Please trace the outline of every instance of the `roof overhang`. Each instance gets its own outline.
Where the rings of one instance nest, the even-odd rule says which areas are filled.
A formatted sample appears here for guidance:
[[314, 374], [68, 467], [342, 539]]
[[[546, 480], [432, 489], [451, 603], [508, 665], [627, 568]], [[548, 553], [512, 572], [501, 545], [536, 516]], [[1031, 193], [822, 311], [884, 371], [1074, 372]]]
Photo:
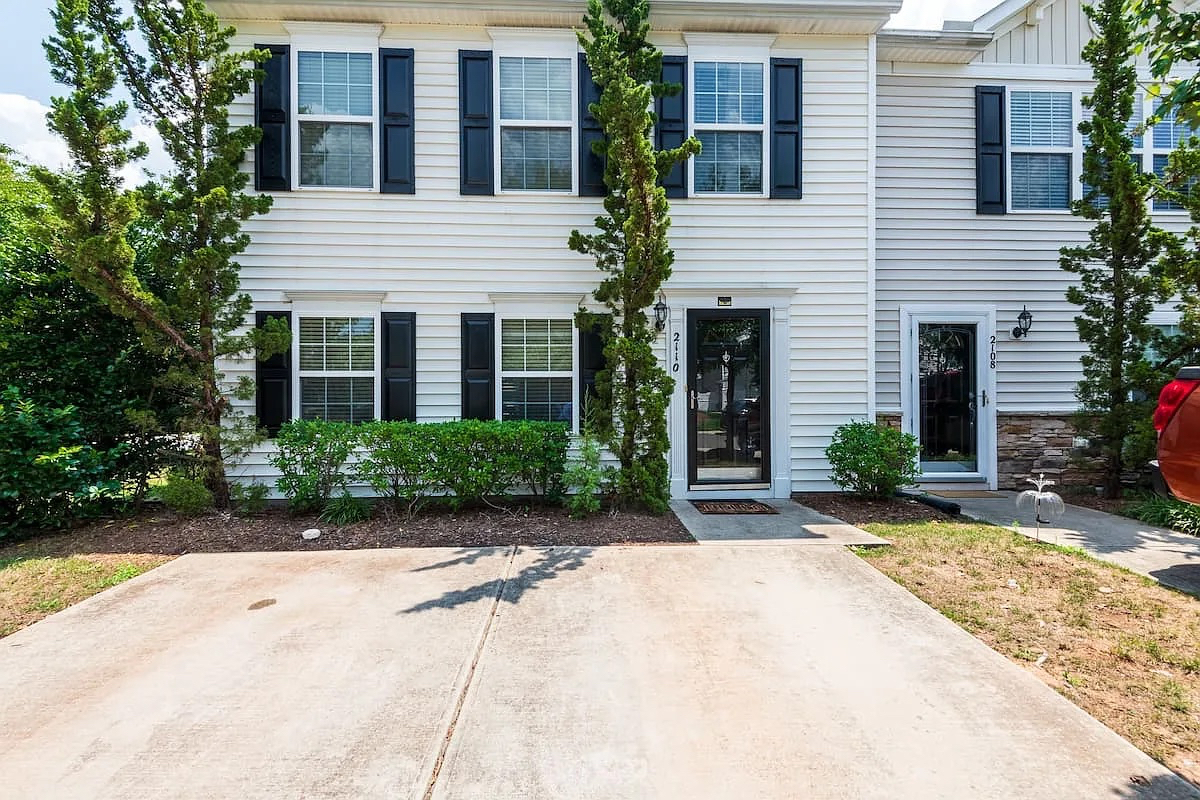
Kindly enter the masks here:
[[[294, 20], [396, 24], [435, 24], [532, 27], [579, 27], [587, 4], [585, 0], [506, 0], [502, 4], [491, 0], [208, 0], [208, 5], [218, 17], [235, 23], [239, 20]], [[864, 35], [876, 33], [900, 7], [903, 0], [654, 0], [650, 15], [655, 30], [678, 31], [751, 32], [785, 34], [813, 34]]]
[[995, 36], [989, 31], [981, 31], [948, 29], [940, 31], [908, 30], [885, 30], [877, 36], [877, 60], [886, 61], [963, 64], [971, 63], [987, 46]]

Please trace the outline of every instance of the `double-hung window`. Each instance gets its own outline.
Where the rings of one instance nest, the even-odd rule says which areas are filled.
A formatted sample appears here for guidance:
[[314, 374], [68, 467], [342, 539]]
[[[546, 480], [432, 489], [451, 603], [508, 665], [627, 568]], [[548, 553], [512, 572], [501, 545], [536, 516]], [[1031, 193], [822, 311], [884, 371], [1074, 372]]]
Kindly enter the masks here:
[[574, 60], [570, 58], [501, 55], [499, 59], [500, 163], [500, 189], [512, 191], [554, 191], [569, 192], [573, 190]]
[[373, 189], [376, 170], [374, 153], [376, 105], [374, 53], [301, 50], [297, 53], [296, 86], [299, 165], [299, 186]]
[[569, 318], [502, 318], [500, 324], [501, 418], [505, 420], [525, 420], [558, 421], [573, 425], [575, 389], [574, 322]]
[[765, 64], [761, 62], [736, 62], [696, 61], [693, 75], [693, 129], [703, 149], [693, 160], [693, 186], [695, 194], [763, 194], [765, 124], [764, 115], [764, 84]]
[[310, 316], [300, 315], [298, 329], [298, 346], [299, 416], [303, 419], [356, 422], [364, 422], [375, 418], [376, 378], [377, 371], [375, 318], [368, 316]]
[[[1169, 153], [1197, 132], [1178, 119], [1173, 108], [1159, 121], [1150, 130], [1153, 149], [1153, 157], [1152, 167], [1156, 176], [1163, 177], [1168, 165]], [[1166, 199], [1156, 198], [1153, 203], [1153, 211], [1184, 211], [1182, 204]]]
[[1010, 117], [1011, 208], [1015, 210], [1069, 210], [1073, 192], [1072, 173], [1075, 148], [1074, 95], [1070, 92], [1034, 91], [1015, 91], [1011, 94]]
[[[1134, 96], [1134, 101], [1131, 116], [1126, 125], [1125, 134], [1129, 136], [1133, 146], [1131, 156], [1136, 169], [1144, 170], [1144, 151], [1145, 137], [1142, 131], [1143, 117], [1143, 97], [1139, 94]], [[1095, 198], [1096, 205], [1100, 208], [1107, 208], [1110, 200], [1102, 194], [1098, 194]], [[1081, 116], [1086, 122], [1094, 118], [1094, 108], [1082, 108]], [[1085, 154], [1090, 142], [1090, 136], [1082, 135], [1082, 144]], [[1083, 194], [1085, 198], [1092, 188], [1085, 182], [1083, 186]]]

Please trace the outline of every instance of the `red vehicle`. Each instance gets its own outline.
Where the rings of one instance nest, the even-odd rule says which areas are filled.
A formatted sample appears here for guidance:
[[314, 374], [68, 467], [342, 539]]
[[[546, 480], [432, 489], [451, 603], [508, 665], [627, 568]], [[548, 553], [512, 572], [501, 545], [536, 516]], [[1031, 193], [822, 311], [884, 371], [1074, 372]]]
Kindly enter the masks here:
[[1161, 481], [1173, 496], [1200, 505], [1200, 389], [1200, 367], [1189, 367], [1181, 370], [1173, 381], [1162, 390], [1154, 416], [1154, 426], [1158, 433], [1157, 466]]

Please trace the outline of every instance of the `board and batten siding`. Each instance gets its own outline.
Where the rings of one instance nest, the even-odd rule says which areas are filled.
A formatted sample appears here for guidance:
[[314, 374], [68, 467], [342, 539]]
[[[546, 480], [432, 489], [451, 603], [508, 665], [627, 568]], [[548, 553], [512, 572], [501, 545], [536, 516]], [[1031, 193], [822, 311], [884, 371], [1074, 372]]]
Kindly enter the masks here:
[[1034, 25], [1028, 24], [1025, 10], [999, 25], [999, 30], [1006, 31], [997, 35], [978, 60], [983, 63], [1004, 63], [1046, 65], [1077, 65], [1085, 63], [1080, 56], [1082, 48], [1093, 36], [1089, 21], [1082, 10], [1083, 0], [1056, 0], [1043, 9], [1041, 21]]
[[[465, 197], [459, 194], [458, 49], [490, 49], [491, 39], [482, 27], [386, 26], [379, 46], [414, 48], [416, 195], [302, 190], [275, 194], [271, 212], [246, 224], [252, 242], [242, 257], [242, 286], [259, 309], [287, 309], [287, 290], [386, 292], [383, 309], [417, 312], [417, 411], [420, 421], [448, 421], [459, 416], [459, 313], [493, 310], [490, 294], [549, 294], [585, 298], [600, 278], [591, 260], [566, 249], [567, 236], [573, 228], [588, 229], [602, 208], [599, 198], [518, 195]], [[668, 287], [733, 296], [735, 307], [759, 307], [751, 297], [738, 297], [738, 288], [786, 287], [792, 294], [788, 374], [775, 376], [789, 384], [790, 448], [774, 457], [789, 459], [795, 491], [830, 488], [823, 452], [836, 425], [869, 412], [868, 199], [869, 38], [784, 36], [777, 39], [771, 55], [804, 58], [804, 199], [795, 200], [691, 198], [672, 201], [671, 243], [677, 257]], [[280, 23], [239, 22], [239, 45], [289, 41]], [[273, 483], [267, 447], [249, 456], [233, 473]], [[254, 375], [252, 360], [225, 364], [227, 380]], [[252, 120], [251, 97], [235, 102], [235, 123]], [[659, 44], [669, 52], [683, 52], [683, 39], [666, 34]]]
[[[1059, 268], [1059, 248], [1086, 242], [1092, 223], [1066, 211], [1012, 212], [1002, 215], [976, 215], [974, 87], [978, 84], [1006, 85], [1010, 91], [1023, 88], [1087, 91], [1092, 84], [1043, 74], [1037, 81], [987, 77], [987, 65], [945, 68], [963, 73], [957, 76], [931, 74], [926, 64], [906, 75], [904, 64], [896, 64], [878, 78], [877, 399], [879, 411], [897, 411], [901, 408], [900, 311], [901, 305], [994, 305], [997, 310], [996, 409], [1001, 412], [1070, 412], [1076, 409], [1075, 387], [1082, 376], [1080, 358], [1085, 352], [1073, 323], [1079, 308], [1068, 303], [1064, 294], [1073, 277]], [[1009, 334], [1026, 304], [1034, 317], [1029, 337], [1017, 341]], [[1170, 215], [1156, 215], [1159, 224], [1178, 224]]]

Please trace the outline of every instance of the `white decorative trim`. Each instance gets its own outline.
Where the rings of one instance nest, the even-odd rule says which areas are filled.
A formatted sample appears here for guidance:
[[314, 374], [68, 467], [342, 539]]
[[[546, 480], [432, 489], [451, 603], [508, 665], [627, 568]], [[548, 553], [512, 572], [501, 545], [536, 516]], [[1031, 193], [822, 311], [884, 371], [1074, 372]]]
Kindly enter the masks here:
[[866, 295], [867, 317], [867, 417], [873, 421], [876, 417], [877, 387], [876, 362], [877, 318], [877, 68], [877, 40], [873, 35], [868, 41], [868, 108], [867, 131], [868, 140], [867, 151], [867, 280]]
[[721, 34], [684, 32], [683, 37], [690, 51], [709, 49], [719, 52], [723, 55], [724, 60], [731, 60], [736, 53], [743, 50], [759, 50], [768, 49], [773, 46], [778, 37], [776, 34]]
[[369, 44], [376, 47], [385, 26], [378, 24], [289, 21], [283, 21], [283, 25], [290, 35], [293, 46], [302, 47], [314, 44], [327, 48], [339, 43], [348, 42], [360, 47]]
[[291, 302], [340, 302], [365, 304], [366, 303], [382, 303], [388, 292], [378, 291], [298, 290], [288, 290], [283, 293], [286, 299]]
[[493, 292], [488, 294], [488, 300], [494, 304], [501, 305], [552, 305], [557, 306], [570, 305], [574, 307], [600, 307], [599, 303], [592, 297], [590, 292], [577, 293], [553, 292]]
[[516, 55], [534, 57], [573, 57], [579, 50], [578, 38], [573, 30], [563, 29], [503, 28], [491, 27], [486, 30], [495, 45], [506, 50], [506, 55]]

